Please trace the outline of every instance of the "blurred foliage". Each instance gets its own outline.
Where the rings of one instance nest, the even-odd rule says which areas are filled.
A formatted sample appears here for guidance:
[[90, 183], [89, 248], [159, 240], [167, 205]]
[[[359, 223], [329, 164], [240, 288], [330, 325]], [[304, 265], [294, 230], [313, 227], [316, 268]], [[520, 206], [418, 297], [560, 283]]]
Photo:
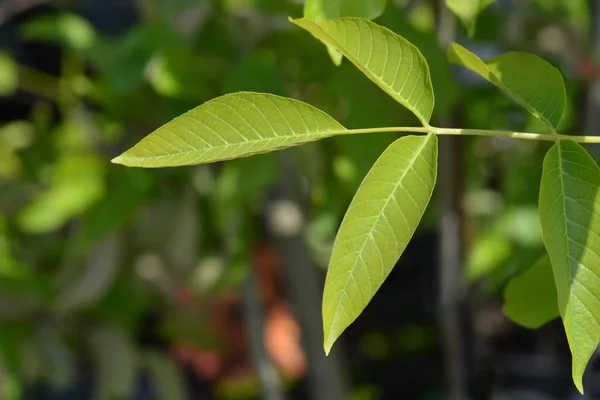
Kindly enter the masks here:
[[[138, 20], [120, 37], [99, 30], [82, 15], [78, 1], [62, 2], [42, 13], [12, 21], [19, 43], [34, 43], [58, 50], [60, 74], [45, 72], [43, 67], [22, 63], [21, 55], [7, 46], [0, 51], [0, 94], [4, 105], [30, 99], [21, 116], [3, 111], [0, 129], [0, 398], [19, 399], [27, 388], [41, 384], [61, 393], [69, 390], [81, 379], [92, 376], [97, 399], [128, 398], [142, 373], [162, 399], [189, 399], [182, 364], [211, 385], [214, 396], [224, 399], [253, 398], [258, 391], [257, 377], [248, 359], [243, 322], [238, 314], [240, 285], [253, 267], [270, 271], [270, 257], [256, 257], [257, 249], [271, 246], [272, 228], [267, 222], [282, 181], [281, 157], [289, 157], [302, 176], [307, 204], [305, 236], [311, 258], [320, 267], [326, 267], [335, 232], [351, 197], [375, 159], [395, 138], [387, 134], [333, 138], [279, 154], [269, 154], [215, 165], [159, 170], [128, 169], [109, 164], [109, 160], [167, 121], [209, 99], [233, 91], [261, 91], [298, 98], [323, 109], [347, 127], [410, 125], [417, 120], [345, 61], [336, 68], [322, 45], [286, 20], [303, 15], [300, 1], [268, 0], [171, 0], [136, 2]], [[465, 139], [465, 217], [469, 246], [467, 278], [489, 299], [498, 299], [507, 282], [534, 264], [543, 249], [536, 210], [544, 144], [482, 138]], [[501, 49], [519, 49], [543, 54], [567, 76], [570, 115], [562, 121], [561, 130], [577, 132], [582, 125], [579, 109], [584, 86], [590, 22], [586, 1], [530, 0], [513, 7], [496, 3], [483, 11], [469, 47], [493, 55]], [[436, 39], [434, 8], [430, 1], [391, 1], [377, 22], [401, 34], [418, 47], [429, 62], [436, 98], [434, 120], [456, 112], [464, 127], [544, 131], [507, 98], [468, 73], [454, 73]], [[411, 354], [435, 347], [435, 335], [427, 325], [412, 324], [389, 337], [367, 332], [359, 347], [368, 357]], [[436, 230], [436, 198], [426, 213], [420, 232]], [[359, 386], [352, 398], [381, 398], [378, 388]], [[265, 294], [273, 304], [287, 302], [280, 294]], [[268, 272], [261, 272], [274, 288], [281, 283]], [[303, 375], [303, 371], [287, 376], [293, 386]], [[160, 351], [147, 342], [162, 343]]]

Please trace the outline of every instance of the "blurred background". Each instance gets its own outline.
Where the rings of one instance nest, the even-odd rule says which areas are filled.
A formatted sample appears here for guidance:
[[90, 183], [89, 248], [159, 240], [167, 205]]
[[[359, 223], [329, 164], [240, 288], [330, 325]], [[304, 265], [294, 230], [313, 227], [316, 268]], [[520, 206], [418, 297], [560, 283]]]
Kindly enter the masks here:
[[[360, 318], [346, 331], [328, 358], [323, 355], [320, 301], [326, 268], [336, 230], [356, 188], [378, 155], [395, 139], [394, 133], [333, 138], [288, 150], [212, 165], [154, 170], [127, 168], [111, 164], [109, 160], [170, 119], [214, 97], [237, 91], [259, 91], [297, 98], [321, 108], [349, 128], [418, 125], [417, 120], [347, 62], [334, 67], [324, 46], [286, 20], [302, 16], [303, 0], [0, 0], [0, 399], [71, 400], [81, 399], [358, 400], [397, 399], [581, 399], [571, 381], [570, 353], [559, 319], [534, 332], [517, 326], [502, 314], [502, 294], [507, 282], [533, 264], [544, 251], [537, 212], [538, 189], [546, 143], [484, 138], [442, 141], [441, 179], [421, 226], [393, 272]], [[385, 13], [376, 20], [413, 42], [429, 61], [436, 96], [435, 125], [544, 132], [545, 127], [491, 85], [448, 64], [443, 45], [453, 39], [486, 58], [512, 49], [538, 53], [560, 69], [566, 78], [568, 105], [560, 130], [565, 133], [594, 135], [599, 129], [600, 83], [596, 61], [600, 55], [600, 2], [593, 0], [498, 0], [481, 14], [473, 38], [433, 0], [390, 0]], [[586, 398], [600, 398], [600, 375], [593, 358], [585, 378]], [[452, 29], [440, 35], [444, 21]]]

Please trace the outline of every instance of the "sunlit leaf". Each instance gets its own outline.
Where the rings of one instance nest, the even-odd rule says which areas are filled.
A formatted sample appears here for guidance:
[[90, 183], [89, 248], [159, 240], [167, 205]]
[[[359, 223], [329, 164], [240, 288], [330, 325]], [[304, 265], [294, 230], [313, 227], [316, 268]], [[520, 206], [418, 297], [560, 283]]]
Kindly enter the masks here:
[[150, 134], [131, 149], [114, 159], [113, 162], [129, 166], [148, 167], [148, 168], [197, 164], [226, 160], [286, 148], [332, 136], [346, 133], [346, 129], [327, 114], [305, 103], [292, 99], [266, 94], [241, 92], [223, 96], [209, 101], [198, 107], [176, 118]]
[[398, 102], [413, 112], [426, 127], [433, 111], [434, 97], [428, 64], [418, 49], [405, 39], [388, 29], [366, 20], [358, 18], [339, 18], [334, 20], [320, 21], [315, 21], [307, 19], [299, 19], [291, 21], [308, 31], [324, 43], [333, 47], [339, 51], [360, 69], [364, 74]]
[[[371, 20], [380, 16], [383, 12], [385, 8], [387, 0], [307, 0], [304, 7], [304, 17], [309, 19], [318, 20], [322, 20], [333, 19], [341, 17], [358, 17]], [[330, 55], [335, 64], [339, 65], [342, 59], [342, 55], [335, 47], [327, 46]]]
[[18, 83], [18, 70], [17, 65], [13, 59], [9, 55], [4, 52], [0, 51], [0, 96], [6, 96], [10, 95], [17, 89]]
[[345, 216], [335, 241], [325, 285], [323, 302], [324, 344], [326, 352], [330, 350], [334, 342], [341, 334], [362, 312], [395, 265], [415, 231], [431, 197], [437, 174], [437, 138], [432, 134], [425, 136], [408, 136], [397, 140], [381, 155], [365, 178], [357, 192]]
[[579, 390], [583, 392], [582, 377], [589, 359], [595, 351], [600, 340], [600, 235], [600, 169], [595, 162], [579, 144], [565, 140], [560, 140], [550, 149], [544, 160], [539, 202], [543, 239], [551, 260], [558, 293], [558, 303], [573, 358], [572, 371], [575, 384]]
[[469, 254], [466, 273], [468, 281], [473, 281], [491, 273], [506, 262], [509, 258], [511, 254], [512, 248], [510, 241], [502, 235], [494, 232], [485, 235], [481, 235], [474, 244]]
[[76, 14], [66, 13], [54, 15], [43, 15], [29, 20], [20, 27], [20, 33], [24, 39], [52, 42], [66, 45], [76, 50], [82, 50], [89, 49], [94, 43], [96, 39], [96, 33], [92, 25], [86, 20]]
[[96, 154], [86, 153], [81, 154], [71, 154], [61, 157], [53, 168], [51, 187], [41, 193], [24, 208], [18, 218], [18, 222], [22, 230], [29, 233], [46, 233], [59, 228], [71, 218], [82, 213], [100, 198], [104, 192], [104, 164]]
[[536, 329], [559, 316], [558, 302], [555, 282], [549, 257], [546, 255], [539, 260], [522, 274], [513, 278], [504, 291], [504, 313], [512, 320], [516, 323], [527, 328]]
[[478, 74], [502, 90], [533, 114], [543, 120], [553, 132], [560, 121], [565, 108], [566, 98], [565, 87], [561, 73], [553, 66], [541, 58], [532, 54], [517, 52], [510, 52], [488, 60], [484, 61], [473, 53], [454, 42], [449, 49], [449, 57], [451, 62], [461, 65]]
[[465, 26], [469, 36], [473, 36], [475, 32], [477, 18], [479, 13], [495, 1], [496, 0], [446, 0], [446, 4]]

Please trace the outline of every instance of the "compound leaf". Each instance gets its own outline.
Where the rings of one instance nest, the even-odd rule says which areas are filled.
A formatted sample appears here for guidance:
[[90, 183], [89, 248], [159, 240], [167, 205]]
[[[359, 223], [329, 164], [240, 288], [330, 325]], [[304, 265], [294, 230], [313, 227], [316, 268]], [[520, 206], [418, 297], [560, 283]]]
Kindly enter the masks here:
[[558, 307], [557, 293], [549, 256], [545, 255], [522, 274], [513, 278], [509, 283], [504, 292], [504, 313], [517, 324], [530, 329], [536, 329], [556, 318], [560, 315]]
[[172, 120], [143, 139], [132, 148], [112, 161], [124, 165], [150, 168], [199, 164], [208, 163], [242, 157], [290, 147], [335, 135], [346, 134], [346, 129], [327, 114], [301, 101], [268, 94], [241, 92], [213, 99]]
[[437, 138], [433, 133], [426, 136], [408, 136], [399, 139], [389, 146], [375, 163], [358, 190], [344, 218], [335, 241], [326, 280], [323, 301], [324, 346], [327, 353], [340, 335], [360, 314], [382, 284], [398, 260], [415, 231], [429, 202], [437, 176]]
[[558, 304], [573, 358], [572, 371], [574, 383], [582, 393], [582, 377], [588, 362], [600, 340], [600, 169], [587, 152], [577, 143], [566, 140], [559, 140], [549, 151], [544, 160], [539, 202], [543, 239], [551, 261], [558, 294]]
[[496, 0], [445, 0], [448, 7], [461, 21], [467, 30], [467, 32], [470, 37], [474, 35], [476, 26], [476, 21], [479, 14], [487, 7]]
[[532, 54], [517, 52], [510, 52], [485, 61], [481, 60], [478, 56], [456, 43], [452, 43], [449, 49], [449, 58], [451, 62], [465, 67], [481, 76], [505, 92], [535, 116], [545, 122], [551, 131], [555, 131], [565, 109], [566, 97], [564, 82], [561, 73], [553, 66], [541, 58]]
[[291, 21], [306, 30], [324, 43], [335, 48], [339, 51], [362, 71], [365, 75], [398, 102], [410, 110], [417, 116], [424, 126], [428, 126], [434, 106], [434, 97], [428, 64], [418, 49], [405, 39], [388, 29], [361, 18], [339, 18], [334, 20], [315, 21], [308, 19], [299, 19]]
[[[318, 20], [324, 20], [342, 17], [359, 17], [371, 20], [377, 18], [382, 14], [385, 8], [387, 0], [307, 0], [304, 7], [304, 17], [309, 19]], [[329, 54], [336, 65], [341, 65], [342, 54], [333, 47], [327, 46]]]

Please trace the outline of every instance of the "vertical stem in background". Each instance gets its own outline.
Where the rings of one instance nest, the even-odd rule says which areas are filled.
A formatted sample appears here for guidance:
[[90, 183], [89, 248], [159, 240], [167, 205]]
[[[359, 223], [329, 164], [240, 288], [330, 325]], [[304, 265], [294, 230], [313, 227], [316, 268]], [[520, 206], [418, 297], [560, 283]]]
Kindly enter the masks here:
[[[303, 344], [307, 359], [310, 400], [342, 400], [347, 398], [341, 366], [338, 354], [334, 349], [327, 358], [323, 349], [323, 332], [321, 312], [322, 288], [322, 280], [309, 256], [307, 247], [303, 237], [305, 224], [301, 220], [296, 229], [288, 229], [275, 234], [275, 245], [283, 265], [286, 282], [291, 305], [301, 327]], [[279, 201], [297, 207], [298, 214], [304, 216], [303, 210], [304, 198], [301, 188], [300, 178], [292, 163], [290, 150], [280, 153], [280, 170]]]
[[[598, 116], [600, 109], [600, 76], [596, 75], [593, 81], [588, 87], [585, 94], [585, 100], [583, 118], [583, 136], [598, 136], [600, 127]], [[588, 59], [592, 60], [597, 63], [600, 59], [600, 0], [589, 0], [590, 10], [590, 49], [592, 53]], [[591, 386], [589, 380], [594, 379], [592, 374], [586, 374], [583, 378], [584, 387]], [[589, 364], [599, 357], [596, 351], [592, 356]], [[592, 149], [597, 153], [600, 145], [594, 144]]]
[[[465, 290], [463, 280], [463, 238], [461, 205], [463, 176], [462, 165], [462, 137], [440, 137], [439, 172], [438, 183], [440, 188], [441, 202], [439, 281], [439, 309], [444, 361], [444, 371], [447, 399], [452, 400], [467, 400], [467, 373], [464, 346], [464, 334], [462, 324], [462, 312], [465, 308]], [[437, 29], [439, 42], [444, 49], [455, 39], [455, 19], [443, 0], [437, 0]], [[454, 127], [456, 121], [451, 117], [441, 121], [442, 126]]]
[[258, 286], [254, 269], [252, 269], [247, 279], [242, 288], [242, 301], [244, 312], [244, 316], [248, 330], [248, 337], [250, 345], [251, 358], [258, 374], [262, 390], [262, 399], [267, 400], [284, 400], [285, 398], [281, 385], [279, 374], [273, 362], [268, 355], [265, 347], [263, 327], [264, 327], [264, 316], [262, 304], [258, 292]]
[[[600, 78], [597, 76], [587, 90], [585, 103], [584, 122], [584, 136], [596, 136], [599, 128], [597, 113], [600, 109]], [[590, 58], [597, 62], [600, 58], [600, 1], [596, 0], [590, 0], [591, 19], [590, 48], [593, 53]]]

